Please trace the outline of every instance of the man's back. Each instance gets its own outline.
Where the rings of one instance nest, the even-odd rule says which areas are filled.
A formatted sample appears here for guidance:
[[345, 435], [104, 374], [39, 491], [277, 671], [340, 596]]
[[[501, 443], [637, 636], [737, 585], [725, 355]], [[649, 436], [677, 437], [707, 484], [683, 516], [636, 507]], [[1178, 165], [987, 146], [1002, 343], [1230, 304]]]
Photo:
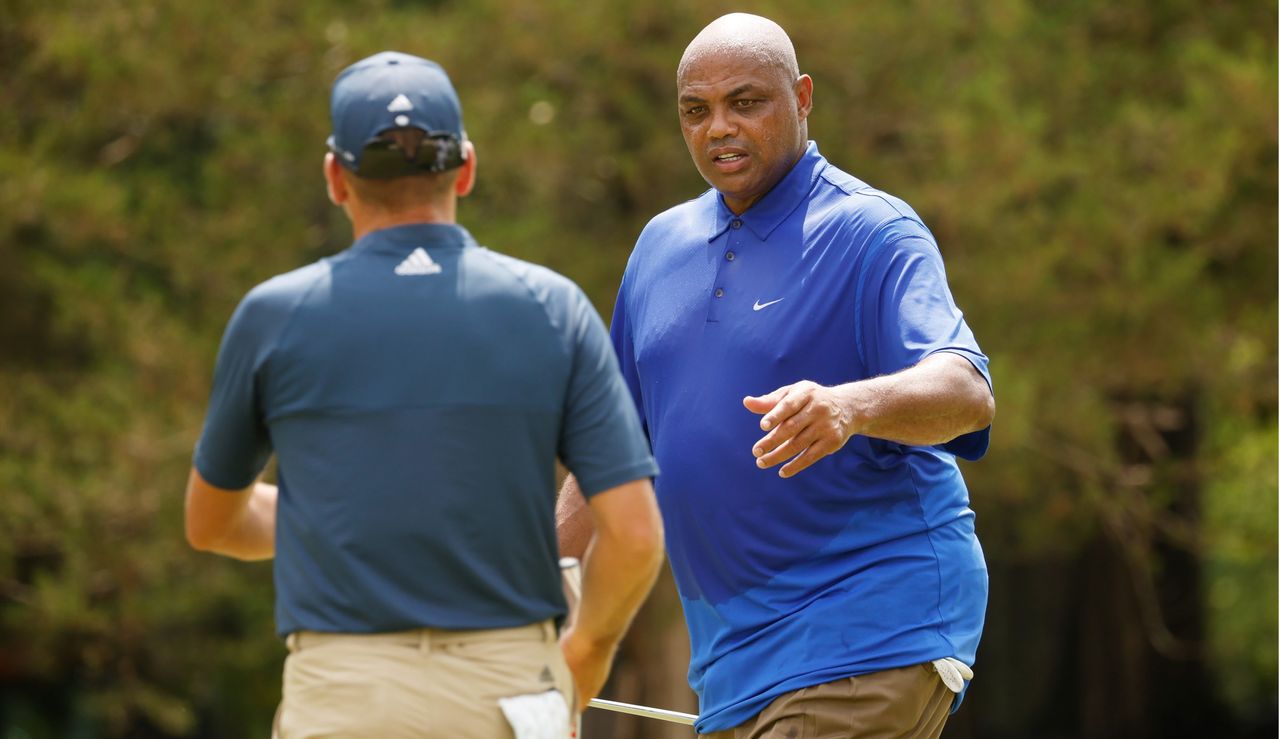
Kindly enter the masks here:
[[[577, 286], [550, 271], [481, 248], [457, 225], [420, 224], [375, 231], [343, 253], [269, 281], [249, 293], [229, 328], [222, 352], [239, 356], [252, 382], [217, 387], [254, 388], [258, 411], [279, 461], [280, 481], [276, 577], [279, 631], [380, 632], [427, 626], [455, 629], [499, 628], [546, 620], [566, 612], [557, 576], [553, 514], [555, 459], [559, 453], [582, 474], [634, 479], [636, 470], [596, 470], [590, 457], [574, 447], [571, 434], [595, 409], [569, 406], [567, 394], [575, 389], [575, 365], [590, 348], [579, 344], [595, 314]], [[196, 461], [213, 483], [244, 484], [209, 455], [223, 440], [204, 439]], [[246, 404], [218, 401], [212, 410], [233, 413]]]
[[[228, 326], [218, 357], [210, 406], [187, 485], [184, 528], [192, 547], [242, 559], [276, 558], [277, 628], [289, 646], [277, 729], [287, 736], [509, 737], [526, 718], [569, 734], [570, 714], [601, 690], [618, 643], [657, 575], [663, 537], [649, 478], [657, 473], [602, 323], [578, 287], [552, 272], [480, 249], [457, 223], [457, 200], [470, 194], [476, 180], [476, 150], [463, 129], [460, 101], [442, 66], [420, 57], [389, 50], [361, 60], [339, 73], [329, 96], [333, 130], [322, 167], [329, 197], [349, 218], [356, 243], [346, 252], [262, 284], [243, 300]], [[555, 459], [579, 476], [598, 533], [583, 562], [583, 584], [574, 621], [560, 634], [564, 610], [553, 525]], [[279, 459], [279, 486], [257, 480], [273, 451]]]

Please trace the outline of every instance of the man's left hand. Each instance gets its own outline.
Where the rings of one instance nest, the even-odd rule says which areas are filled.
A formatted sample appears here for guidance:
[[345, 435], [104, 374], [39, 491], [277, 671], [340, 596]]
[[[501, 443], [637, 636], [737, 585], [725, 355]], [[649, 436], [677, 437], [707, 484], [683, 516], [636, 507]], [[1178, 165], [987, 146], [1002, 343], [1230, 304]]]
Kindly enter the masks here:
[[768, 433], [753, 445], [752, 452], [760, 469], [772, 467], [785, 460], [791, 460], [778, 471], [781, 477], [788, 478], [805, 469], [820, 459], [840, 449], [855, 431], [853, 404], [845, 392], [847, 388], [822, 386], [806, 380], [781, 387], [764, 396], [744, 398], [744, 406], [753, 413], [763, 414], [759, 427]]

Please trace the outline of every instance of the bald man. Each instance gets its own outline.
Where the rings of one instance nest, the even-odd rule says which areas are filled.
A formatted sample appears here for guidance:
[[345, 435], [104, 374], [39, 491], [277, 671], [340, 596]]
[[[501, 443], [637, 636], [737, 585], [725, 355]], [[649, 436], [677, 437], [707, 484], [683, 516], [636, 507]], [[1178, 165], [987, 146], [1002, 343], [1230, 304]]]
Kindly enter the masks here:
[[[691, 637], [690, 683], [701, 699], [698, 732], [720, 739], [770, 737], [937, 737], [971, 677], [986, 604], [986, 569], [956, 456], [977, 460], [987, 448], [994, 405], [986, 359], [952, 299], [934, 237], [909, 205], [830, 165], [807, 135], [814, 81], [800, 73], [791, 41], [777, 23], [755, 16], [734, 13], [709, 24], [688, 46], [676, 72], [679, 120], [692, 160], [712, 189], [654, 218], [641, 233], [623, 278], [611, 326], [612, 340], [662, 474], [655, 483], [669, 555]], [[563, 554], [580, 553], [591, 530], [572, 479], [562, 492], [557, 518]]]

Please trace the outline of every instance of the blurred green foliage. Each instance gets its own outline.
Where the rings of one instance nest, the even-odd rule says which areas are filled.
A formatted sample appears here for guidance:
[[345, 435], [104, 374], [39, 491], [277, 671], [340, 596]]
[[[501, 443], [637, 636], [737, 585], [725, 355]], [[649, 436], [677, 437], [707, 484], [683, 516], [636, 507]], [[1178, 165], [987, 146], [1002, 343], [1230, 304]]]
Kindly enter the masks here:
[[[262, 734], [278, 699], [282, 648], [272, 633], [270, 571], [189, 552], [181, 539], [181, 495], [222, 327], [238, 299], [258, 281], [346, 247], [350, 235], [340, 212], [328, 205], [320, 176], [329, 85], [342, 66], [377, 50], [393, 48], [438, 59], [453, 75], [479, 155], [480, 185], [460, 215], [482, 244], [550, 266], [580, 282], [606, 316], [633, 239], [649, 217], [705, 188], [687, 158], [674, 115], [674, 71], [681, 49], [701, 26], [724, 11], [744, 8], [772, 16], [788, 29], [817, 90], [810, 132], [833, 163], [913, 203], [940, 239], [954, 290], [991, 361], [1001, 407], [988, 460], [966, 469], [989, 559], [1029, 563], [1063, 561], [1097, 535], [1138, 547], [1139, 577], [1160, 578], [1156, 544], [1172, 542], [1204, 563], [1205, 658], [1234, 714], [1252, 720], [1276, 713], [1277, 54], [1275, 5], [1259, 3], [1044, 1], [764, 2], [391, 1], [0, 0], [0, 491], [0, 729], [8, 736], [232, 737]], [[1166, 443], [1189, 429], [1195, 444]], [[1175, 504], [1190, 488], [1198, 505]]]

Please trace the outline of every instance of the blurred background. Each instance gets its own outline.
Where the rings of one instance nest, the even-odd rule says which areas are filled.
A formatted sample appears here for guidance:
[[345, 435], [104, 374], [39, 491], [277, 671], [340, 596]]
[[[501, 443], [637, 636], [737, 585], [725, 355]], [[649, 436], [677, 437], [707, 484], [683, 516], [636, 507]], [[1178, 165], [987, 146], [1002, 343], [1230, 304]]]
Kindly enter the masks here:
[[[349, 227], [326, 199], [321, 178], [329, 84], [345, 64], [388, 47], [434, 58], [452, 73], [479, 156], [479, 185], [459, 216], [482, 244], [557, 269], [582, 285], [606, 318], [635, 235], [652, 215], [705, 189], [684, 148], [676, 118], [673, 75], [682, 48], [703, 25], [730, 9], [764, 13], [786, 27], [817, 90], [810, 132], [832, 163], [913, 204], [939, 238], [955, 295], [990, 359], [1000, 406], [988, 457], [964, 467], [991, 573], [991, 604], [973, 686], [947, 737], [1275, 737], [1277, 726], [1277, 16], [1275, 3], [1180, 0], [619, 1], [165, 0], [0, 0], [0, 739], [266, 737], [279, 693], [283, 646], [273, 635], [271, 568], [189, 552], [182, 539], [181, 498], [222, 328], [241, 295], [261, 280], [347, 247]], [[684, 678], [689, 646], [670, 579], [666, 574], [629, 637], [604, 697], [695, 712]], [[586, 739], [692, 737], [690, 730], [589, 711]]]

